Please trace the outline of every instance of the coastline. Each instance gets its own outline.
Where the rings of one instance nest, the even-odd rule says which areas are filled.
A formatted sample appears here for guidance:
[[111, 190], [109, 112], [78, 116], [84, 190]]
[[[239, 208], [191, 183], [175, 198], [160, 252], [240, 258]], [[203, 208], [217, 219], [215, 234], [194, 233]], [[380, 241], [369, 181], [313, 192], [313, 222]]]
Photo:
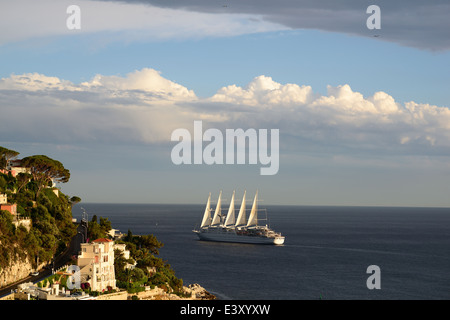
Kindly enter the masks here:
[[164, 289], [157, 287], [144, 291], [132, 294], [128, 294], [128, 300], [133, 300], [135, 296], [140, 300], [217, 300], [217, 297], [212, 294], [200, 285], [196, 283], [197, 284], [191, 284], [188, 286], [183, 286], [184, 292], [186, 293], [187, 297], [181, 297], [173, 293], [167, 293]]
[[[152, 288], [148, 285], [144, 286], [145, 290], [140, 292], [132, 293], [127, 293], [127, 300], [131, 300], [135, 299], [142, 300], [215, 300], [218, 298], [209, 292], [204, 288], [197, 283], [187, 285], [182, 287], [182, 295], [175, 294], [172, 288], [163, 287], [163, 288], [156, 286]], [[113, 241], [120, 240], [124, 235], [117, 229], [110, 229], [114, 231], [111, 236]]]

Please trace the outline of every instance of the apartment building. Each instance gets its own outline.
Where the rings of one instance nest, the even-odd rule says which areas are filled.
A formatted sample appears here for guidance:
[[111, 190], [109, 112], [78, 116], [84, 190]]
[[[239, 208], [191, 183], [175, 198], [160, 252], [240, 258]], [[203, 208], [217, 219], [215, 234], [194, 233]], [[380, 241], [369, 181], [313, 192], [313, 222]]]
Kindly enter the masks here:
[[80, 268], [81, 276], [81, 282], [83, 283], [88, 282], [92, 290], [97, 291], [107, 290], [110, 287], [115, 290], [116, 286], [114, 265], [114, 241], [102, 238], [93, 241], [90, 243], [82, 243], [80, 255], [78, 257], [77, 264]]

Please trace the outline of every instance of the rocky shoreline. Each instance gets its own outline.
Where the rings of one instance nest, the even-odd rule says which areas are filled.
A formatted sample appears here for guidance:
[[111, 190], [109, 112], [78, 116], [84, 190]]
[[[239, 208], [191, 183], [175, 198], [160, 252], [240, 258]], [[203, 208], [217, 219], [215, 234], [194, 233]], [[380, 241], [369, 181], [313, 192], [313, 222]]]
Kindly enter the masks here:
[[158, 287], [137, 293], [128, 295], [128, 300], [133, 300], [135, 296], [140, 300], [215, 300], [218, 298], [209, 292], [204, 288], [198, 284], [190, 284], [188, 287], [184, 286], [183, 288], [186, 295], [185, 297], [181, 297], [173, 293], [168, 293], [163, 289]]

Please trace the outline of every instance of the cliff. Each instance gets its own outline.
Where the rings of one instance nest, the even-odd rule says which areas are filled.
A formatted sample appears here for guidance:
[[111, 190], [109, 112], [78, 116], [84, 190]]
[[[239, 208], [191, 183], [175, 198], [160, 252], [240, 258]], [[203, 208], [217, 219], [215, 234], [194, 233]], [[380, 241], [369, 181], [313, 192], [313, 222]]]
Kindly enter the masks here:
[[13, 283], [19, 280], [27, 277], [32, 269], [32, 265], [28, 258], [24, 259], [17, 259], [11, 263], [7, 266], [0, 270], [0, 288], [4, 287]]
[[[0, 270], [0, 288], [5, 287], [16, 282], [21, 280], [29, 276], [29, 274], [33, 269], [33, 265], [28, 257], [24, 258], [16, 257], [16, 259], [10, 262], [11, 263]], [[39, 270], [41, 268], [46, 264], [43, 264], [38, 267]]]

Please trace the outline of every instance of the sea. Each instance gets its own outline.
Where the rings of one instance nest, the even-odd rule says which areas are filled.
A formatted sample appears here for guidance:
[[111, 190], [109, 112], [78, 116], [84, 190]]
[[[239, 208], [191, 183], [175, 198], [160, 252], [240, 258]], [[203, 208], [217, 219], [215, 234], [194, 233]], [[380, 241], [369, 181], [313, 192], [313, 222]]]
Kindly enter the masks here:
[[192, 230], [201, 222], [205, 205], [133, 204], [111, 204], [85, 203], [74, 207], [72, 216], [80, 220], [83, 207], [90, 219], [95, 215], [108, 218], [114, 228], [125, 234], [130, 230], [134, 235], [154, 234], [164, 245], [157, 256], [167, 261], [175, 271], [177, 277], [183, 279], [184, 285], [198, 283], [222, 300], [450, 300], [450, 208], [309, 206], [266, 206], [268, 220], [262, 222], [286, 237], [284, 245], [259, 245], [200, 241]]

